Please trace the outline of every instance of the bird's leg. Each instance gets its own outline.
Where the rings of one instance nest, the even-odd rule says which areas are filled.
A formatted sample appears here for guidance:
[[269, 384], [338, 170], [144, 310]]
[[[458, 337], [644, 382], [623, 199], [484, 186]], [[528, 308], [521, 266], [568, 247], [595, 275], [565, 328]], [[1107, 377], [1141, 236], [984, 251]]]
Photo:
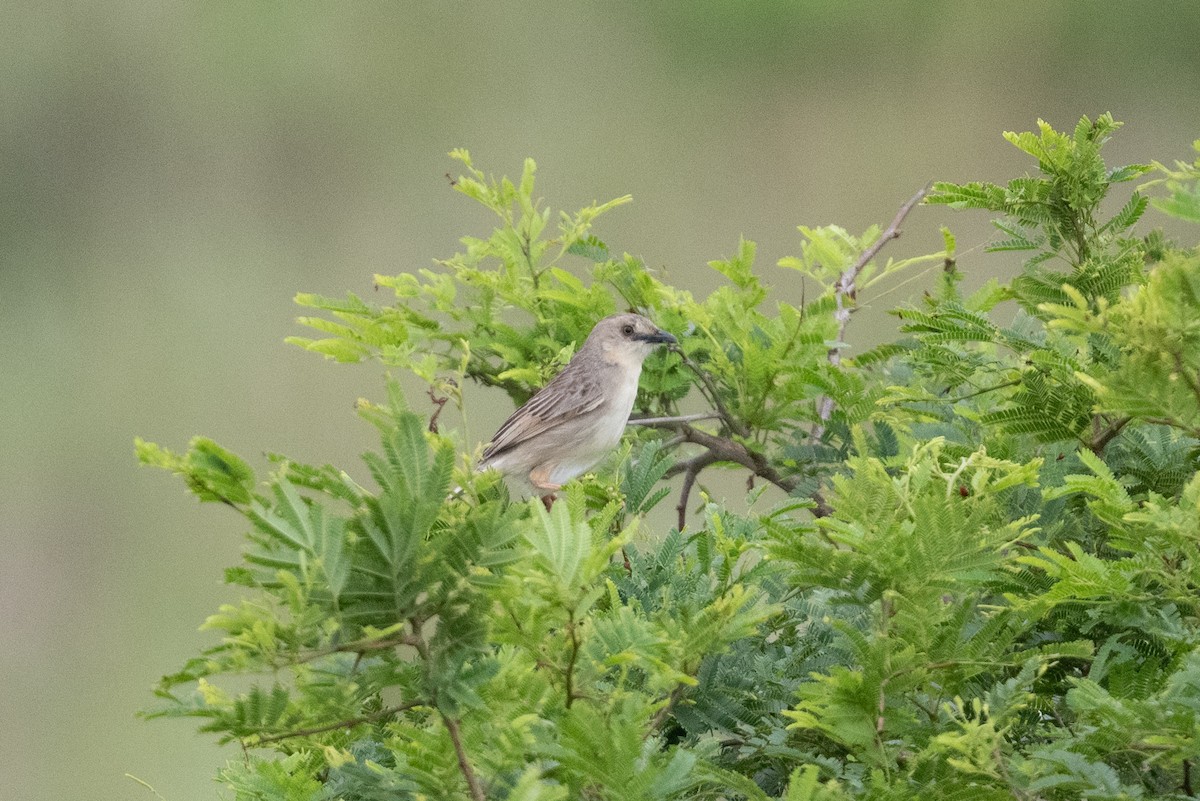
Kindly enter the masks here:
[[555, 494], [562, 486], [550, 481], [551, 465], [542, 465], [529, 472], [529, 479], [534, 488], [542, 493], [541, 500], [549, 512], [555, 500]]
[[542, 465], [529, 472], [529, 480], [534, 488], [543, 492], [552, 494], [561, 489], [561, 484], [552, 483], [550, 480], [550, 473], [553, 465]]

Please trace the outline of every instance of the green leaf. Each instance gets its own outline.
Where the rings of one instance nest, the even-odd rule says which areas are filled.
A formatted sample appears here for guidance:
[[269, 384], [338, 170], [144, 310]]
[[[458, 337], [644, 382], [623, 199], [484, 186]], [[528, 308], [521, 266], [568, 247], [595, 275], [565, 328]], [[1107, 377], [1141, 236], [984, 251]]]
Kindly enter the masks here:
[[539, 500], [533, 499], [529, 503], [535, 517], [541, 524], [527, 527], [525, 537], [551, 570], [563, 588], [573, 587], [579, 577], [581, 566], [592, 550], [592, 532], [586, 522], [572, 519], [567, 503], [556, 503], [548, 512]]
[[594, 235], [590, 235], [573, 243], [567, 250], [569, 254], [580, 256], [596, 263], [603, 263], [609, 259], [609, 251], [607, 245]]
[[196, 437], [191, 440], [187, 453], [181, 456], [140, 438], [135, 438], [135, 450], [137, 457], [142, 464], [166, 469], [184, 478], [190, 490], [202, 501], [218, 501], [236, 506], [249, 503], [253, 497], [253, 490], [256, 480], [253, 472], [244, 460], [206, 437]]
[[1101, 231], [1121, 232], [1133, 226], [1140, 218], [1144, 212], [1149, 202], [1147, 198], [1135, 192], [1128, 201], [1117, 214], [1101, 227]]

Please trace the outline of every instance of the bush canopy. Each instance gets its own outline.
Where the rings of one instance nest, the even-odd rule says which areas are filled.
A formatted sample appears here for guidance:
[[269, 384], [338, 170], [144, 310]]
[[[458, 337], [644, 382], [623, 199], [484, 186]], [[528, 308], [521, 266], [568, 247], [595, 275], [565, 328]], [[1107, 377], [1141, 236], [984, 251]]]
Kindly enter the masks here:
[[[140, 461], [178, 473], [200, 500], [225, 504], [247, 522], [245, 558], [225, 573], [234, 597], [203, 623], [214, 643], [161, 681], [150, 717], [194, 717], [203, 731], [242, 747], [217, 777], [238, 801], [662, 799], [1101, 799], [1194, 797], [1200, 705], [1200, 252], [1135, 228], [1148, 209], [1200, 224], [1200, 162], [1106, 166], [1101, 149], [1120, 125], [1107, 114], [1060, 133], [1049, 126], [1004, 137], [1031, 158], [1030, 173], [1005, 183], [935, 183], [903, 204], [892, 223], [855, 234], [836, 226], [800, 227], [799, 255], [779, 260], [778, 280], [806, 287], [800, 305], [774, 298], [747, 240], [712, 266], [724, 282], [701, 299], [629, 255], [616, 255], [592, 231], [596, 219], [629, 197], [557, 215], [535, 197], [532, 159], [516, 181], [486, 176], [461, 149], [454, 189], [496, 214], [496, 228], [431, 269], [374, 278], [395, 302], [297, 295], [314, 336], [289, 341], [337, 361], [379, 360], [394, 375], [382, 400], [358, 404], [380, 441], [359, 466], [308, 465], [277, 455], [266, 475], [214, 441], [197, 437], [183, 453], [138, 441]], [[473, 472], [481, 445], [466, 434], [468, 382], [499, 389], [518, 406], [563, 366], [598, 319], [619, 310], [639, 311], [679, 338], [679, 347], [650, 357], [625, 443], [596, 471], [569, 484], [551, 509], [512, 497], [496, 474]], [[1018, 276], [963, 295], [955, 237], [945, 228], [943, 252], [893, 260], [882, 255], [917, 202], [992, 213], [997, 234], [986, 249], [1026, 255]], [[898, 335], [871, 350], [851, 347], [856, 303], [917, 270], [933, 276], [923, 297], [896, 310]], [[751, 488], [730, 507], [704, 489], [713, 471], [739, 471]]]

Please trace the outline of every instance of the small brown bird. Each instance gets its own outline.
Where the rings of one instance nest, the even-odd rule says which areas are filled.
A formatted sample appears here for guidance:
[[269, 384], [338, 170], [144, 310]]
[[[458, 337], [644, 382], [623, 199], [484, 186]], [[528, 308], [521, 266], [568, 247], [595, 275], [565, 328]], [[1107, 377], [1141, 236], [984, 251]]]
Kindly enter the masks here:
[[494, 469], [526, 479], [541, 496], [551, 495], [566, 482], [594, 466], [620, 439], [633, 407], [643, 361], [656, 346], [677, 340], [641, 315], [627, 313], [608, 316], [597, 323], [580, 349], [561, 372], [510, 416], [491, 439], [478, 470]]

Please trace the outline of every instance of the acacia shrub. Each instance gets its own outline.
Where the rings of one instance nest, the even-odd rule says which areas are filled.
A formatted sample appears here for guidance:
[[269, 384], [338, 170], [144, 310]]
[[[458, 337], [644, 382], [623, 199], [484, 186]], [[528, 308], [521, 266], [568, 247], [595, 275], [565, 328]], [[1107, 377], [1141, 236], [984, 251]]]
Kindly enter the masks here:
[[[941, 254], [882, 260], [918, 193], [885, 229], [801, 228], [801, 253], [778, 264], [814, 289], [801, 306], [776, 300], [755, 267], [753, 242], [710, 264], [726, 282], [700, 300], [628, 255], [615, 256], [593, 232], [593, 221], [628, 197], [556, 217], [535, 198], [532, 160], [516, 182], [485, 176], [462, 150], [456, 190], [496, 213], [497, 227], [433, 269], [375, 278], [394, 303], [298, 295], [315, 336], [291, 341], [339, 361], [373, 360], [424, 383], [433, 405], [420, 412], [391, 381], [384, 400], [359, 406], [381, 441], [357, 469], [303, 464], [277, 455], [265, 476], [218, 443], [197, 437], [183, 453], [138, 441], [139, 459], [179, 474], [201, 501], [220, 502], [247, 520], [247, 551], [225, 577], [241, 594], [203, 623], [215, 642], [160, 683], [151, 717], [186, 717], [242, 750], [217, 777], [239, 801], [342, 799], [1074, 799], [1193, 796], [1200, 692], [1200, 255], [1134, 227], [1148, 208], [1200, 223], [1200, 162], [1107, 167], [1101, 148], [1119, 125], [1106, 115], [1073, 128], [1004, 135], [1036, 161], [1036, 173], [1003, 184], [936, 183], [923, 202], [997, 213], [995, 249], [1027, 253], [1021, 274], [964, 296], [953, 235]], [[636, 414], [649, 419], [600, 470], [569, 485], [552, 509], [511, 498], [497, 476], [470, 470], [478, 451], [443, 410], [468, 415], [461, 388], [468, 380], [501, 389], [518, 405], [565, 363], [597, 318], [621, 308], [643, 311], [681, 340], [678, 349], [648, 359]], [[861, 354], [844, 344], [854, 302], [903, 270], [937, 270], [936, 288], [898, 314], [899, 337]], [[709, 469], [745, 470], [759, 481], [745, 515], [698, 490]], [[645, 515], [673, 492], [663, 479], [683, 475], [676, 528], [651, 531]], [[1110, 190], [1154, 171], [1160, 176], [1133, 191], [1112, 217], [1100, 212]]]

